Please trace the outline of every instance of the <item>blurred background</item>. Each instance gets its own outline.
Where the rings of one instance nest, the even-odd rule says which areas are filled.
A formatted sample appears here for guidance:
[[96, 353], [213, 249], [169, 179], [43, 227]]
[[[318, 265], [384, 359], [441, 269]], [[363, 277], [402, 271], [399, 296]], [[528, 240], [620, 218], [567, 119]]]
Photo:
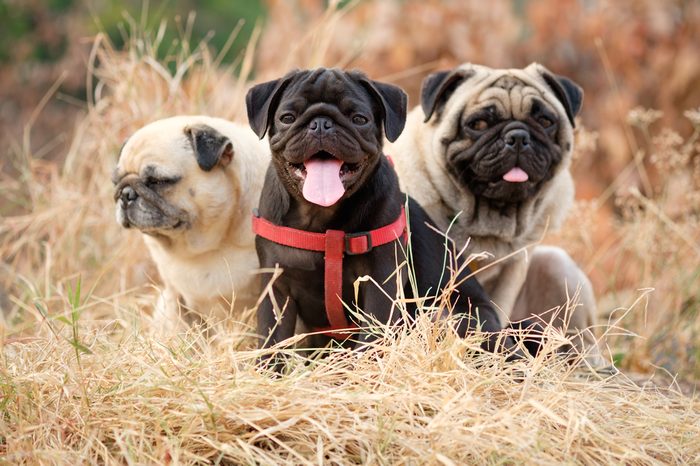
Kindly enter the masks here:
[[[637, 106], [662, 110], [666, 120], [688, 135], [693, 128], [680, 111], [700, 105], [700, 2], [693, 0], [498, 0], [492, 1], [384, 0], [338, 3], [338, 8], [345, 11], [324, 40], [326, 64], [361, 68], [377, 79], [389, 79], [404, 87], [416, 104], [421, 81], [427, 73], [469, 61], [496, 67], [522, 67], [535, 60], [577, 82], [587, 91], [582, 116], [585, 125], [596, 130], [601, 151], [581, 162], [598, 175], [581, 186], [582, 194], [589, 196], [610, 184], [636, 149], [635, 135], [623, 128], [628, 111]], [[45, 152], [60, 153], [71, 116], [85, 108], [87, 63], [94, 35], [104, 31], [117, 49], [129, 40], [130, 22], [155, 35], [162, 21], [168, 24], [157, 57], [166, 61], [186, 35], [192, 45], [204, 40], [213, 51], [223, 52], [222, 63], [237, 61], [258, 24], [263, 29], [251, 77], [268, 78], [285, 67], [303, 66], [318, 49], [304, 42], [304, 47], [295, 47], [330, 4], [320, 0], [178, 0], [0, 0], [0, 121], [4, 130], [18, 136], [46, 92], [59, 80], [57, 94], [42, 111], [32, 133], [36, 146], [54, 145]], [[229, 44], [232, 31], [237, 34]]]
[[[574, 164], [578, 202], [564, 230], [547, 238], [569, 250], [590, 275], [599, 297], [603, 321], [632, 331], [610, 331], [610, 351], [621, 366], [648, 372], [660, 366], [689, 380], [700, 379], [700, 221], [700, 2], [696, 0], [379, 0], [375, 1], [261, 0], [139, 1], [133, 0], [0, 0], [0, 120], [3, 142], [1, 165], [0, 243], [5, 267], [0, 275], [0, 297], [19, 314], [27, 291], [13, 291], [20, 272], [50, 290], [54, 283], [37, 271], [46, 265], [45, 253], [25, 238], [51, 239], [55, 228], [38, 214], [57, 215], [56, 198], [63, 202], [72, 188], [78, 197], [90, 191], [77, 165], [100, 154], [107, 173], [124, 138], [144, 122], [179, 112], [206, 113], [245, 121], [241, 94], [250, 81], [272, 79], [290, 68], [322, 65], [364, 69], [372, 78], [394, 82], [408, 90], [411, 107], [417, 103], [421, 80], [431, 72], [470, 61], [495, 67], [523, 67], [534, 60], [580, 84], [585, 92]], [[105, 194], [104, 209], [74, 231], [74, 237], [86, 238], [78, 253], [53, 262], [56, 283], [73, 274], [108, 273], [98, 266], [123, 236], [111, 219], [108, 176], [100, 172], [95, 185]], [[118, 273], [122, 289], [151, 280], [124, 267]], [[144, 79], [143, 63], [157, 77]], [[57, 242], [54, 251], [70, 250], [67, 244]], [[32, 182], [53, 186], [36, 192]], [[160, 81], [171, 91], [159, 92]], [[216, 84], [196, 86], [215, 78]]]

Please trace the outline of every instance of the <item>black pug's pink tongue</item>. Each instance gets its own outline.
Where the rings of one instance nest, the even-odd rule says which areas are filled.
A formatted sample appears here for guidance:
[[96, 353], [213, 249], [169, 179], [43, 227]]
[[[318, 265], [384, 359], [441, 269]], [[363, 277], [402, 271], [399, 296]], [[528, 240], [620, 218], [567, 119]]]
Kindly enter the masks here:
[[518, 167], [515, 167], [502, 176], [504, 181], [515, 183], [520, 183], [528, 181], [529, 177], [525, 171]]
[[321, 206], [326, 207], [333, 205], [343, 196], [345, 189], [340, 178], [340, 172], [343, 162], [335, 158], [313, 158], [304, 162], [306, 173], [302, 191], [304, 198], [308, 201]]

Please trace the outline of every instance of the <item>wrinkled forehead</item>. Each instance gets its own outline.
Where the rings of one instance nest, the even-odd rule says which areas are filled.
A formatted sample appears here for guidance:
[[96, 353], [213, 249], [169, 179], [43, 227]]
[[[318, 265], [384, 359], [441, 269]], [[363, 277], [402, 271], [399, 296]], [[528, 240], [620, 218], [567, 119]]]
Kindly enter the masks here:
[[320, 103], [331, 104], [343, 111], [360, 106], [370, 107], [372, 102], [367, 90], [359, 83], [346, 73], [336, 70], [313, 70], [298, 78], [285, 90], [280, 107], [293, 107], [300, 111], [312, 105]]
[[470, 99], [469, 112], [481, 109], [487, 106], [494, 106], [499, 115], [504, 118], [524, 119], [529, 115], [535, 105], [541, 105], [556, 112], [556, 109], [547, 96], [544, 86], [531, 77], [524, 74], [522, 70], [503, 70], [497, 73], [492, 73], [482, 78], [476, 85]]
[[183, 160], [188, 160], [191, 150], [189, 143], [184, 133], [177, 132], [173, 133], [169, 128], [145, 127], [135, 133], [127, 140], [122, 149], [119, 158], [117, 169], [118, 173], [140, 173], [149, 166], [171, 166], [175, 164], [181, 164]]

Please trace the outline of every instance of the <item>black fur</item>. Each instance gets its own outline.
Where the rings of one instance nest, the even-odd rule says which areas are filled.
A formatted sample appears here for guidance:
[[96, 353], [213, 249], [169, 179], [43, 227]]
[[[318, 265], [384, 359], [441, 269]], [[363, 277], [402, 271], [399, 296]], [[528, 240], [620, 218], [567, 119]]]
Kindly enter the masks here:
[[[344, 72], [334, 68], [294, 72], [284, 78], [286, 84], [277, 97], [276, 105], [250, 106], [257, 102], [271, 102], [277, 85], [265, 84], [252, 88], [247, 101], [251, 126], [259, 133], [269, 130], [272, 158], [261, 196], [259, 212], [262, 217], [276, 224], [314, 232], [324, 232], [329, 229], [342, 230], [349, 233], [367, 231], [389, 224], [397, 218], [406, 198], [399, 188], [397, 176], [382, 152], [382, 127], [395, 138], [403, 127], [406, 113], [406, 97], [400, 89], [387, 84], [373, 83], [360, 72]], [[284, 271], [272, 286], [276, 303], [285, 310], [278, 324], [271, 299], [267, 296], [258, 308], [258, 331], [267, 348], [293, 335], [297, 317], [311, 328], [328, 326], [324, 300], [324, 254], [283, 246], [258, 236], [256, 246], [262, 268], [280, 266]], [[399, 323], [399, 314], [385, 294], [396, 297], [397, 285], [402, 286], [409, 297], [413, 294], [404, 269], [402, 285], [393, 278], [386, 280], [396, 269], [395, 242], [375, 248], [366, 254], [345, 257], [343, 264], [343, 302], [358, 307], [382, 322]], [[346, 183], [346, 194], [334, 206], [322, 207], [308, 202], [300, 195], [302, 183], [293, 173], [294, 167], [320, 151], [326, 151], [347, 163], [358, 164], [360, 172]], [[409, 198], [407, 212], [409, 218], [414, 267], [420, 296], [433, 295], [444, 286], [450, 274], [443, 267], [444, 237], [429, 228], [430, 220], [422, 208]], [[484, 331], [497, 333], [500, 329], [499, 321], [488, 297], [475, 278], [470, 278], [462, 283], [452, 297], [455, 312], [463, 316], [457, 331], [461, 336], [475, 329], [479, 321]], [[334, 129], [330, 134], [320, 137], [308, 129], [308, 122], [320, 115], [333, 119]], [[355, 299], [353, 285], [356, 278], [370, 274], [382, 287], [384, 292], [369, 282], [361, 283], [359, 299]], [[373, 333], [361, 332], [352, 344], [359, 347], [377, 337]], [[367, 115], [370, 121], [365, 125], [353, 124], [353, 115]], [[489, 350], [495, 350], [495, 336], [484, 345]], [[321, 345], [329, 339], [320, 335], [315, 342]], [[513, 347], [513, 341], [507, 338], [507, 347]], [[289, 113], [296, 117], [292, 123]], [[265, 119], [267, 127], [260, 126]]]
[[533, 356], [538, 356], [544, 345], [544, 338], [545, 328], [542, 323], [542, 322], [533, 318], [511, 323], [509, 324], [508, 329], [513, 331], [516, 339], [522, 342], [523, 345], [529, 354]]
[[[262, 139], [270, 126], [274, 124], [273, 117], [281, 96], [292, 80], [297, 83], [306, 76], [312, 79], [318, 74], [318, 70], [310, 71], [300, 71], [296, 70], [289, 73], [282, 78], [257, 85], [250, 89], [246, 96], [247, 113], [250, 125], [254, 132]], [[386, 136], [389, 141], [395, 141], [401, 133], [405, 124], [407, 108], [407, 96], [401, 89], [395, 86], [370, 80], [363, 74], [359, 72], [349, 72], [349, 77], [364, 86], [375, 98], [381, 107], [382, 119]]]
[[279, 79], [259, 84], [250, 89], [246, 96], [247, 116], [251, 127], [258, 137], [262, 139], [267, 131], [278, 103], [280, 97], [286, 86], [297, 71], [293, 71], [284, 77]]
[[233, 146], [230, 140], [225, 136], [215, 129], [205, 124], [197, 124], [186, 127], [184, 131], [188, 138], [195, 154], [199, 167], [205, 171], [211, 171], [223, 158], [229, 161], [233, 156]]
[[398, 87], [391, 85], [366, 79], [360, 79], [360, 81], [367, 89], [381, 106], [383, 116], [385, 135], [390, 142], [394, 142], [399, 136], [403, 130], [406, 122], [407, 103], [407, 95]]
[[545, 71], [542, 75], [545, 80], [564, 107], [568, 118], [572, 126], [575, 127], [575, 117], [579, 112], [581, 108], [583, 100], [583, 91], [579, 86], [568, 78]]
[[443, 106], [457, 87], [474, 74], [473, 71], [461, 69], [453, 69], [455, 70], [437, 72], [430, 75], [423, 81], [421, 88], [421, 106], [425, 115], [425, 122], [429, 121], [434, 112], [438, 112]]

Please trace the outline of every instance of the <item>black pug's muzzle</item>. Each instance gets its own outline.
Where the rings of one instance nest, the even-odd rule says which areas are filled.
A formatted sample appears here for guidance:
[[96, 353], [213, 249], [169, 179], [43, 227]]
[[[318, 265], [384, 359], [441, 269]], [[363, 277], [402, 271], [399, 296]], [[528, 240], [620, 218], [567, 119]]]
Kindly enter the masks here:
[[382, 127], [388, 140], [396, 140], [403, 128], [405, 120], [399, 113], [405, 108], [405, 93], [394, 86], [369, 80], [363, 73], [356, 71], [347, 72], [337, 69], [320, 68], [313, 70], [292, 71], [280, 79], [253, 86], [245, 98], [251, 127], [261, 139], [268, 131], [273, 163], [277, 176], [288, 192], [308, 203], [323, 207], [329, 207], [349, 199], [358, 192], [379, 164], [382, 148]]
[[127, 175], [116, 185], [114, 199], [117, 204], [118, 218], [123, 227], [128, 228], [133, 226], [148, 234], [150, 230], [171, 230], [188, 227], [190, 223], [189, 214], [184, 210], [172, 205], [156, 192], [149, 188], [137, 175]]
[[473, 144], [466, 149], [448, 155], [448, 160], [458, 179], [469, 187], [474, 194], [489, 200], [504, 203], [516, 203], [524, 201], [536, 194], [542, 184], [552, 178], [555, 168], [562, 159], [561, 150], [542, 129], [529, 125], [525, 122], [509, 120], [495, 125], [473, 139]]
[[349, 125], [344, 122], [344, 118], [337, 109], [325, 105], [318, 111], [311, 111], [292, 128], [285, 139], [277, 142], [282, 157], [305, 199], [310, 202], [325, 207], [335, 204], [350, 190], [361, 175], [362, 170], [366, 167], [370, 154], [377, 154], [377, 148], [368, 143]]

